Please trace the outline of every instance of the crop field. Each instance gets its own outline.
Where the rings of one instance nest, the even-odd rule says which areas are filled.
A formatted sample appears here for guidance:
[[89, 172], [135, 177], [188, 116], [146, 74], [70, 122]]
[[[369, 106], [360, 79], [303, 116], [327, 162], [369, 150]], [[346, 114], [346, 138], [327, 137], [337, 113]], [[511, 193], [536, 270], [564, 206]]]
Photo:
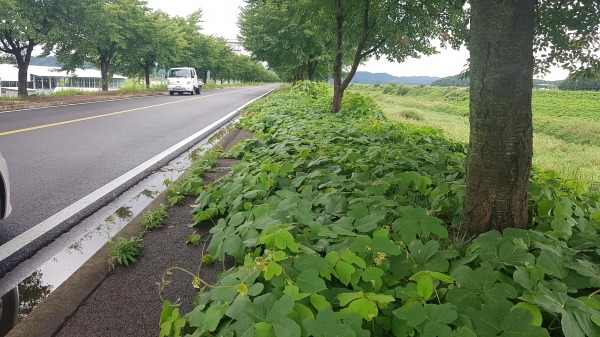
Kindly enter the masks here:
[[[588, 182], [600, 182], [600, 92], [550, 91], [534, 90], [532, 102], [534, 133], [534, 166], [555, 171], [566, 177], [581, 179]], [[381, 86], [354, 85], [349, 89], [371, 95], [390, 119], [409, 121], [417, 125], [434, 127], [442, 129], [447, 137], [458, 141], [469, 142], [469, 95], [468, 88], [388, 85]]]

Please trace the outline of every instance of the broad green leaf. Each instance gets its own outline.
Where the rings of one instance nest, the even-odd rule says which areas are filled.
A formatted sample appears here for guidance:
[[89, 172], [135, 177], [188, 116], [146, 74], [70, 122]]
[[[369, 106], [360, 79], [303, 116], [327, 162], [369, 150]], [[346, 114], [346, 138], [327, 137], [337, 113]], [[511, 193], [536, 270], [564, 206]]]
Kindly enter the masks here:
[[370, 321], [375, 317], [376, 317], [378, 313], [378, 309], [376, 303], [372, 301], [365, 298], [360, 298], [350, 303], [348, 307], [350, 311], [360, 314], [363, 319]]
[[294, 267], [299, 271], [303, 271], [309, 269], [315, 269], [321, 271], [327, 269], [329, 266], [326, 260], [320, 256], [308, 254], [300, 254], [294, 262]]
[[342, 293], [336, 296], [336, 299], [340, 300], [339, 301], [341, 306], [345, 306], [352, 301], [363, 297], [365, 293], [361, 292], [356, 292], [354, 293]]
[[447, 325], [439, 323], [434, 323], [430, 322], [425, 325], [423, 334], [421, 335], [424, 337], [452, 337], [452, 329]]
[[350, 283], [352, 274], [355, 272], [355, 268], [350, 264], [346, 262], [342, 261], [340, 261], [335, 265], [335, 269], [338, 275], [339, 275], [339, 279], [344, 285], [348, 285]]
[[406, 320], [408, 325], [414, 327], [418, 326], [427, 319], [427, 314], [422, 304], [414, 302], [405, 307], [400, 308], [393, 311], [393, 314], [400, 319]]
[[453, 331], [452, 337], [477, 337], [477, 335], [470, 328], [466, 327], [463, 326]]
[[524, 336], [539, 337], [548, 337], [549, 335], [546, 329], [533, 325], [534, 318], [527, 309], [517, 308], [515, 310], [511, 310], [504, 318], [502, 324], [503, 336], [508, 337], [520, 337]]
[[319, 311], [323, 310], [327, 308], [331, 308], [331, 305], [324, 296], [318, 294], [314, 294], [310, 296], [310, 301], [313, 306]]
[[289, 286], [285, 286], [283, 293], [290, 296], [296, 301], [300, 300], [309, 296], [311, 294], [305, 293], [300, 293], [299, 289], [297, 286], [293, 285], [287, 285]]
[[272, 328], [271, 324], [264, 322], [258, 322], [254, 327], [254, 332], [252, 336], [253, 337], [267, 337], [271, 336]]
[[341, 324], [339, 320], [331, 309], [325, 309], [318, 312], [316, 319], [309, 318], [304, 321], [303, 325], [310, 334], [315, 337], [345, 337], [349, 335], [353, 332], [351, 328], [345, 324]]
[[543, 318], [542, 317], [540, 309], [536, 306], [534, 306], [526, 302], [518, 302], [511, 310], [511, 311], [515, 309], [520, 308], [527, 310], [532, 315], [533, 319], [531, 323], [531, 325], [540, 327], [542, 323]]
[[507, 265], [514, 266], [524, 266], [526, 263], [533, 264], [535, 263], [535, 257], [526, 249], [516, 245], [510, 242], [505, 242], [500, 248], [499, 253], [499, 257], [502, 262]]
[[319, 277], [319, 272], [314, 269], [308, 269], [301, 273], [296, 280], [296, 284], [301, 291], [305, 293], [316, 293], [326, 289], [325, 281]]
[[366, 268], [366, 264], [364, 260], [356, 255], [356, 254], [349, 251], [344, 251], [340, 254], [340, 258], [345, 261], [349, 263], [355, 264], [361, 268]]
[[391, 256], [401, 254], [402, 251], [400, 249], [396, 244], [386, 237], [374, 237], [371, 242], [371, 247], [373, 252], [380, 253], [384, 253]]

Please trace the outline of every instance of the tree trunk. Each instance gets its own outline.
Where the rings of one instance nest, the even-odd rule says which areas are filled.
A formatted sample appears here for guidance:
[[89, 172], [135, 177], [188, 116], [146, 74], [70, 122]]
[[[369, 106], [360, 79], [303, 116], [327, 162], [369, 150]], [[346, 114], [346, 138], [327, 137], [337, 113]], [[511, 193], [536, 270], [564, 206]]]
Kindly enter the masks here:
[[150, 66], [148, 65], [146, 65], [144, 69], [145, 71], [145, 76], [146, 88], [149, 89], [150, 89], [151, 85], [150, 80]]
[[342, 82], [341, 78], [342, 74], [342, 45], [343, 39], [342, 31], [344, 18], [341, 13], [341, 0], [335, 0], [335, 6], [338, 11], [338, 14], [336, 14], [337, 34], [336, 49], [336, 53], [334, 61], [334, 72], [333, 76], [334, 84], [334, 92], [332, 106], [332, 112], [335, 113], [339, 112], [341, 108], [343, 96]]
[[533, 137], [531, 108], [533, 67], [533, 32], [536, 0], [472, 0], [471, 5], [470, 76], [470, 139], [466, 163], [466, 193], [461, 229], [472, 236], [495, 229], [501, 231], [506, 227], [528, 228], [528, 191], [532, 157]]
[[101, 58], [101, 63], [100, 61], [101, 69], [101, 76], [102, 80], [101, 81], [102, 91], [108, 91], [108, 75], [109, 63], [110, 63], [107, 59], [103, 58]]
[[18, 97], [28, 97], [27, 84], [28, 80], [27, 75], [31, 57], [34, 45], [34, 42], [30, 40], [27, 46], [25, 56], [22, 55], [20, 51], [15, 53], [14, 55], [16, 59], [18, 68]]

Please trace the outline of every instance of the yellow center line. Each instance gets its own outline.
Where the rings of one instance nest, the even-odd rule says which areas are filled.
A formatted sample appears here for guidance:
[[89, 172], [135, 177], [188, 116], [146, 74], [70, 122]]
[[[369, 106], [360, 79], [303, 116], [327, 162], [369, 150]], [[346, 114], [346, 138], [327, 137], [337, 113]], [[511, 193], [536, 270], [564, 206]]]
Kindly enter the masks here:
[[251, 89], [246, 89], [233, 91], [224, 93], [221, 93], [192, 98], [177, 101], [136, 108], [115, 112], [99, 115], [83, 118], [76, 119], [60, 122], [48, 124], [32, 127], [15, 130], [4, 132], [0, 132], [0, 137], [3, 136], [19, 133], [35, 130], [57, 126], [63, 125], [95, 119], [117, 115], [140, 110], [153, 108], [163, 106], [200, 99], [221, 95], [229, 94], [243, 91], [250, 90]]

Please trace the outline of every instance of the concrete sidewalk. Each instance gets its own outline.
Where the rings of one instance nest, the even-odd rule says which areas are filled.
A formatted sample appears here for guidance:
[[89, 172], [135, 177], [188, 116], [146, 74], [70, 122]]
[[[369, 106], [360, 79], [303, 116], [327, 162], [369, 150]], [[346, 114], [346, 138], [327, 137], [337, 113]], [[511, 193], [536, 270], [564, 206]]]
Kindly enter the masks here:
[[[194, 222], [190, 207], [196, 200], [192, 197], [187, 197], [178, 204], [168, 210], [169, 215], [162, 228], [149, 231], [144, 238], [144, 246], [138, 261], [129, 267], [117, 266], [114, 272], [109, 271], [108, 260], [109, 256], [107, 244], [52, 293], [6, 336], [8, 337], [97, 336], [158, 336], [159, 326], [163, 298], [173, 303], [180, 302], [182, 314], [191, 311], [196, 293], [192, 285], [192, 277], [182, 272], [177, 272], [167, 277], [172, 281], [161, 295], [158, 287], [165, 271], [171, 267], [180, 267], [200, 276], [204, 280], [210, 283], [214, 283], [218, 274], [223, 271], [221, 263], [201, 266], [202, 251], [210, 241], [208, 224], [193, 229], [186, 226]], [[163, 204], [168, 205], [164, 191], [119, 233], [126, 238], [138, 236], [142, 229], [140, 224], [146, 212]], [[215, 146], [227, 151], [240, 140], [252, 138], [252, 134], [234, 128]], [[218, 159], [216, 172], [207, 173], [203, 179], [208, 184], [229, 173], [231, 167], [238, 160], [226, 159]], [[202, 236], [198, 246], [186, 244], [187, 237], [195, 231]]]

